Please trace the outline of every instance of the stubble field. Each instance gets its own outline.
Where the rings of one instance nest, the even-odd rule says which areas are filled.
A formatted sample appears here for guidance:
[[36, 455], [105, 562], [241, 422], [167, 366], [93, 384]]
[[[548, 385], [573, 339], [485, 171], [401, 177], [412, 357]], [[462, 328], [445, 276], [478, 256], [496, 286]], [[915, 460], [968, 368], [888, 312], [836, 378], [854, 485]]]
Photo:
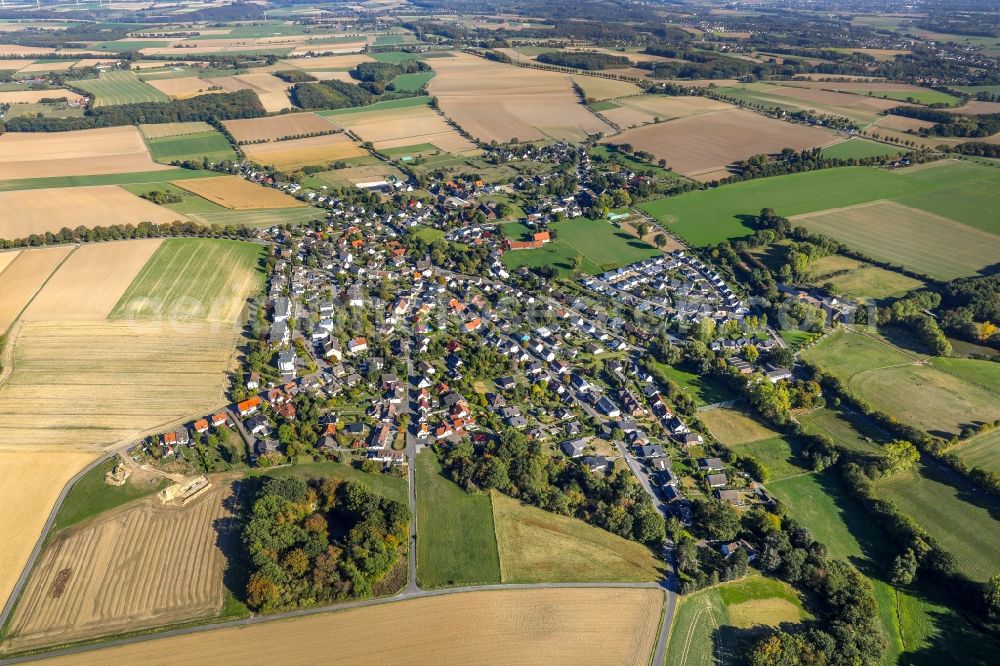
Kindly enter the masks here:
[[0, 104], [21, 104], [36, 103], [43, 99], [52, 99], [65, 97], [70, 100], [78, 99], [80, 94], [61, 88], [59, 89], [31, 90], [5, 91], [0, 92]]
[[327, 115], [329, 121], [352, 132], [364, 141], [371, 141], [378, 150], [397, 148], [425, 144], [431, 144], [446, 152], [459, 153], [476, 149], [475, 145], [463, 137], [424, 102], [404, 105], [392, 105], [367, 111], [363, 108], [340, 111]]
[[139, 125], [139, 128], [144, 137], [148, 139], [155, 139], [196, 134], [204, 132], [212, 131], [214, 128], [206, 122], [196, 121], [186, 122], [147, 124]]
[[65, 643], [217, 615], [223, 600], [222, 573], [225, 558], [216, 541], [231, 537], [231, 514], [226, 505], [232, 486], [222, 482], [185, 507], [163, 505], [154, 497], [132, 503], [56, 535], [37, 562], [14, 615], [3, 649], [10, 652]]
[[265, 110], [269, 114], [293, 107], [286, 91], [293, 85], [265, 72], [251, 72], [253, 73], [207, 79], [208, 83], [218, 86], [229, 92], [234, 92], [242, 90], [252, 90], [258, 97]]
[[0, 210], [5, 211], [0, 221], [0, 238], [14, 239], [47, 232], [59, 232], [63, 227], [73, 229], [79, 226], [94, 227], [112, 224], [137, 224], [144, 221], [160, 224], [186, 220], [184, 216], [139, 197], [115, 185], [85, 187], [50, 188], [41, 196], [38, 191], [28, 190], [0, 192]]
[[236, 662], [250, 666], [273, 664], [312, 664], [330, 659], [330, 636], [351, 637], [337, 642], [336, 661], [341, 664], [404, 663], [490, 663], [521, 664], [536, 663], [542, 654], [548, 663], [647, 664], [655, 641], [664, 593], [656, 589], [601, 589], [511, 590], [468, 593], [389, 603], [366, 608], [319, 614], [284, 622], [270, 622], [243, 628], [222, 629], [67, 656], [52, 661], [56, 664], [103, 664], [121, 662], [174, 665], [179, 654], [197, 654], [205, 663]]
[[152, 161], [137, 128], [124, 126], [98, 129], [49, 133], [6, 133], [0, 136], [0, 180], [140, 172], [169, 169]]
[[303, 207], [307, 205], [280, 191], [250, 182], [238, 176], [226, 175], [211, 178], [177, 181], [173, 184], [223, 207], [236, 210], [251, 209], [262, 209]]
[[602, 115], [623, 128], [632, 127], [653, 122], [657, 120], [666, 121], [694, 116], [714, 111], [731, 110], [732, 106], [724, 102], [714, 100], [706, 97], [696, 96], [641, 95], [617, 100], [613, 102], [616, 107], [601, 111]]
[[59, 246], [50, 248], [26, 250], [19, 253], [6, 267], [0, 277], [3, 287], [2, 298], [0, 298], [0, 334], [7, 331], [52, 273], [74, 248], [73, 246]]
[[330, 122], [321, 116], [310, 112], [302, 112], [262, 118], [229, 120], [222, 122], [227, 130], [238, 143], [264, 141], [277, 141], [290, 137], [298, 136], [320, 132], [328, 132], [336, 128]]
[[254, 144], [243, 146], [243, 150], [249, 158], [260, 163], [270, 165], [283, 170], [294, 170], [309, 165], [316, 165], [363, 156], [368, 154], [363, 148], [344, 133], [339, 133], [305, 138]]

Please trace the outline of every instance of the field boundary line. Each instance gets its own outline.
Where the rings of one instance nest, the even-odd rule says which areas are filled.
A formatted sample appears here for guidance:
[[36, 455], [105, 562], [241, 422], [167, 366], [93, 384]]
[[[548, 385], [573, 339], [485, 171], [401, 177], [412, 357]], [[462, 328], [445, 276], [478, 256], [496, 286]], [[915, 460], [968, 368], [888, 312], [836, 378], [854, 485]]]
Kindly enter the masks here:
[[66, 254], [52, 270], [46, 278], [35, 291], [14, 319], [15, 324], [19, 322], [27, 310], [49, 282], [62, 267], [65, 263], [81, 246], [80, 244], [74, 244], [72, 250]]

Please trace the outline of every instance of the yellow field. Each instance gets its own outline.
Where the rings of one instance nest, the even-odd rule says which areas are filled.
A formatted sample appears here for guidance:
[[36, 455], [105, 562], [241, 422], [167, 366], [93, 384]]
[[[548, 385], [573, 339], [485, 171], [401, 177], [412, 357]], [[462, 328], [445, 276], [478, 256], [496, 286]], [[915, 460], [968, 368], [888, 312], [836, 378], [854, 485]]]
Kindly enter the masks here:
[[640, 94], [643, 90], [633, 83], [612, 79], [608, 79], [592, 76], [581, 75], [572, 77], [572, 81], [582, 88], [587, 98], [599, 101], [614, 98]]
[[153, 161], [137, 128], [124, 126], [120, 127], [49, 133], [6, 133], [0, 136], [0, 180], [29, 178], [138, 172], [170, 169]]
[[162, 238], [97, 244], [82, 245], [68, 258], [37, 295], [21, 317], [26, 321], [69, 320], [101, 320], [106, 318], [127, 288], [161, 243]]
[[256, 93], [266, 111], [270, 113], [293, 107], [286, 91], [293, 85], [265, 72], [256, 72], [247, 74], [207, 79], [208, 83], [218, 86], [229, 92], [233, 92], [241, 90], [251, 90]]
[[81, 96], [77, 93], [65, 89], [36, 90], [10, 91], [0, 92], [0, 104], [36, 103], [43, 99], [53, 99], [65, 97], [69, 100], [79, 99]]
[[0, 221], [0, 238], [14, 239], [47, 232], [57, 232], [64, 228], [107, 226], [111, 223], [136, 225], [140, 222], [168, 223], [177, 220], [187, 220], [184, 215], [153, 203], [114, 185], [82, 187], [54, 188], [42, 190], [18, 190], [0, 193], [0, 210], [5, 211]]
[[371, 141], [377, 149], [385, 149], [429, 143], [446, 152], [457, 153], [474, 150], [475, 146], [445, 122], [443, 118], [428, 106], [419, 106], [338, 114], [329, 118], [332, 122], [351, 131], [364, 141]]
[[300, 207], [308, 205], [280, 191], [255, 184], [237, 176], [226, 175], [217, 177], [179, 181], [172, 183], [219, 205], [232, 209], [262, 209]]
[[262, 118], [230, 120], [222, 122], [226, 129], [238, 143], [265, 141], [277, 141], [290, 137], [299, 136], [322, 132], [328, 132], [335, 129], [335, 125], [325, 118], [314, 113], [304, 112]]
[[193, 134], [204, 132], [212, 131], [213, 127], [205, 122], [193, 121], [191, 122], [183, 122], [139, 125], [139, 129], [146, 138], [152, 139]]
[[95, 519], [61, 532], [48, 544], [32, 573], [11, 622], [9, 636], [2, 648], [8, 653], [218, 615], [223, 599], [223, 551], [217, 546], [218, 524], [232, 514], [224, 507], [233, 487], [223, 481], [186, 506], [165, 506], [154, 496], [100, 515]]
[[339, 664], [415, 664], [419, 663], [534, 664], [647, 664], [655, 642], [664, 595], [660, 589], [596, 589], [512, 590], [465, 593], [390, 603], [364, 608], [319, 614], [291, 620], [203, 632], [56, 658], [51, 663], [76, 665], [122, 663], [175, 665], [179, 655], [196, 655], [203, 663], [237, 663], [253, 666], [312, 664], [334, 660]]
[[195, 76], [159, 79], [151, 79], [144, 81], [161, 92], [173, 98], [184, 98], [212, 92], [223, 92], [223, 89], [214, 89], [219, 85], [210, 80], [203, 80]]
[[297, 58], [289, 58], [279, 62], [284, 65], [286, 65], [296, 68], [307, 70], [339, 69], [346, 70], [351, 69], [363, 62], [371, 62], [374, 60], [367, 55], [358, 53], [356, 54], [348, 54], [328, 56], [320, 56]]
[[3, 544], [0, 548], [0, 604], [6, 603], [14, 585], [21, 574], [32, 550], [40, 536], [42, 528], [60, 492], [73, 475], [94, 459], [94, 453], [66, 451], [53, 452], [23, 451], [0, 451], [0, 505], [5, 509], [0, 514], [0, 531], [3, 535]]
[[568, 76], [552, 72], [516, 67], [493, 62], [464, 53], [456, 53], [454, 57], [434, 59], [431, 64], [437, 74], [428, 84], [428, 93], [437, 98], [440, 109], [466, 131], [482, 141], [539, 140], [546, 138], [577, 140], [598, 132], [613, 132], [612, 128], [581, 104]]
[[14, 261], [20, 253], [20, 250], [11, 250], [0, 252], [0, 274], [2, 274], [5, 268]]
[[367, 155], [365, 150], [343, 133], [305, 138], [247, 145], [242, 148], [249, 158], [257, 162], [285, 170], [293, 170], [305, 166], [325, 163]]
[[615, 101], [621, 107], [600, 112], [602, 115], [623, 128], [652, 123], [658, 118], [665, 121], [689, 117], [708, 112], [732, 109], [731, 105], [705, 97], [692, 96], [641, 95]]
[[5, 267], [2, 276], [2, 297], [0, 297], [0, 334], [6, 332], [11, 325], [53, 272], [75, 247], [71, 246], [58, 246], [49, 248], [26, 250], [22, 252]]

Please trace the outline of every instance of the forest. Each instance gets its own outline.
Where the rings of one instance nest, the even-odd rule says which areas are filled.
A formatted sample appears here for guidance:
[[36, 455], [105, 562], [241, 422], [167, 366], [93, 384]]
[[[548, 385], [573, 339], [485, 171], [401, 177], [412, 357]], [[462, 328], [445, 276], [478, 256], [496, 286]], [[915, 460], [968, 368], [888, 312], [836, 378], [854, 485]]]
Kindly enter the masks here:
[[563, 67], [593, 71], [615, 68], [629, 67], [631, 63], [627, 57], [595, 52], [555, 51], [540, 54], [537, 58], [539, 62]]

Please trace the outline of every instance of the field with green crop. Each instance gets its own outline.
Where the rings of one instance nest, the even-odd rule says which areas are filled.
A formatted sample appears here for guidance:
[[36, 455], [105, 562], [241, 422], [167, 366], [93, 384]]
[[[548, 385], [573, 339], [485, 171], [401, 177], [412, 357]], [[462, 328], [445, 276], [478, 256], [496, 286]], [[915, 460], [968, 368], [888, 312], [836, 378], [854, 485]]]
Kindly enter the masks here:
[[468, 493], [442, 475], [440, 465], [434, 452], [428, 450], [421, 453], [416, 460], [417, 506], [417, 522], [420, 537], [417, 541], [417, 578], [422, 587], [450, 587], [473, 584], [500, 583], [500, 564], [490, 495], [486, 493]]
[[[860, 90], [854, 91], [860, 95], [869, 95], [882, 98], [925, 105], [936, 104], [955, 105], [960, 101], [958, 97], [932, 89], [910, 90], [887, 90], [878, 88], [878, 84], [872, 84], [871, 90]], [[836, 87], [835, 83], [832, 87]]]
[[983, 211], [995, 206], [1000, 188], [1000, 170], [953, 160], [896, 171], [864, 167], [844, 167], [754, 180], [642, 203], [638, 207], [662, 222], [670, 229], [694, 245], [703, 246], [750, 235], [754, 232], [753, 219], [765, 207], [773, 208], [778, 214], [788, 217], [882, 200], [887, 200], [945, 217], [968, 226], [1000, 234], [1000, 223], [995, 216], [983, 215]]
[[104, 185], [153, 184], [200, 178], [219, 177], [216, 172], [205, 170], [171, 169], [156, 170], [158, 171], [94, 175], [20, 179], [0, 181], [0, 192], [30, 189], [41, 189], [86, 186]]
[[225, 137], [216, 130], [194, 134], [151, 139], [147, 139], [151, 154], [156, 161], [167, 163], [174, 161], [194, 160], [199, 161], [205, 158], [213, 162], [236, 159], [236, 154]]
[[404, 98], [379, 102], [366, 106], [329, 110], [317, 111], [318, 115], [326, 117], [342, 115], [353, 113], [406, 108], [430, 104], [430, 98], [426, 96], [417, 96], [415, 97]]
[[582, 257], [580, 270], [589, 274], [597, 274], [618, 266], [629, 264], [660, 254], [659, 250], [612, 226], [607, 221], [583, 218], [551, 223], [550, 228], [559, 234], [556, 240], [537, 249], [512, 251], [505, 254], [503, 258], [504, 265], [510, 270], [522, 266], [534, 267], [553, 266], [565, 274], [571, 271], [574, 257]]
[[132, 71], [110, 71], [101, 73], [97, 79], [74, 80], [73, 85], [93, 95], [95, 99], [95, 106], [117, 105], [146, 102], [164, 102], [169, 101], [168, 96], [139, 79]]
[[167, 239], [162, 243], [126, 290], [109, 316], [113, 319], [206, 319], [233, 323], [242, 309], [247, 296], [260, 290], [264, 281], [263, 263], [266, 250], [263, 246], [239, 241], [204, 239]]
[[961, 458], [966, 464], [989, 471], [1000, 474], [1000, 429], [995, 429], [989, 432], [979, 435], [965, 442], [950, 450]]
[[989, 497], [971, 487], [954, 472], [938, 467], [924, 466], [877, 482], [876, 487], [878, 495], [894, 502], [899, 509], [911, 517], [955, 557], [959, 570], [972, 579], [981, 582], [1000, 573], [1000, 523], [995, 518], [1000, 510], [1000, 501]]
[[887, 155], [895, 155], [905, 152], [901, 148], [859, 138], [852, 138], [843, 142], [822, 148], [821, 153], [824, 157], [840, 159], [857, 159]]
[[397, 91], [410, 92], [415, 92], [421, 90], [434, 76], [436, 72], [419, 72], [410, 74], [402, 74], [395, 77], [391, 82]]
[[800, 621], [808, 616], [800, 596], [792, 587], [781, 581], [754, 575], [742, 580], [727, 583], [686, 596], [682, 600], [677, 609], [664, 664], [691, 666], [744, 663], [747, 650], [766, 632], [766, 628]]

